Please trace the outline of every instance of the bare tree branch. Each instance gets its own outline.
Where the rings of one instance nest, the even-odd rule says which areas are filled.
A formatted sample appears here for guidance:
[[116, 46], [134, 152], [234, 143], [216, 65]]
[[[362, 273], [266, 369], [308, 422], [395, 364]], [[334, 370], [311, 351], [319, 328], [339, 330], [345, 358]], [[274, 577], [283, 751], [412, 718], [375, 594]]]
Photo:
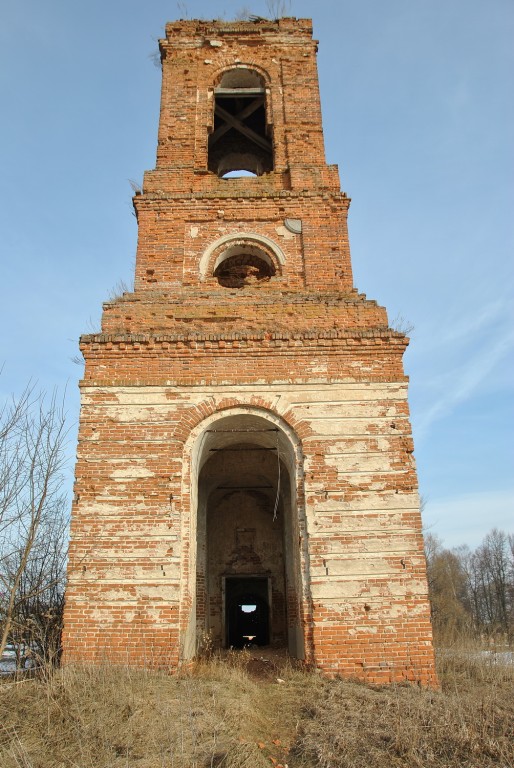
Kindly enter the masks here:
[[58, 583], [62, 592], [65, 551], [66, 501], [63, 492], [64, 447], [67, 433], [66, 416], [62, 403], [58, 401], [55, 393], [48, 401], [43, 393], [37, 393], [33, 385], [29, 385], [18, 399], [14, 398], [0, 410], [0, 656], [10, 638], [31, 635], [26, 629], [37, 620], [32, 616], [30, 621], [26, 610], [31, 606], [32, 613], [37, 603], [46, 602]]

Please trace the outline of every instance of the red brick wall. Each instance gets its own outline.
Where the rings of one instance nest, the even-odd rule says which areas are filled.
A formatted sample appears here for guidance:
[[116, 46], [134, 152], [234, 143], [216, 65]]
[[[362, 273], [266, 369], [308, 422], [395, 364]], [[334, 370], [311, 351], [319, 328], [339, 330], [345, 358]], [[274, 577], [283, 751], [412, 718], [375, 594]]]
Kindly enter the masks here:
[[[347, 674], [375, 683], [407, 679], [435, 685], [435, 677], [415, 466], [402, 357], [408, 340], [388, 327], [386, 311], [353, 287], [346, 219], [350, 200], [339, 189], [337, 169], [325, 164], [315, 54], [310, 21], [285, 19], [277, 23], [176, 22], [168, 25], [162, 45], [163, 83], [156, 170], [145, 173], [143, 193], [135, 197], [139, 232], [134, 291], [104, 304], [102, 333], [81, 338], [85, 361], [64, 634], [66, 659], [174, 666], [194, 652], [194, 623], [206, 621], [204, 574], [200, 567], [199, 606], [195, 608], [197, 558], [196, 453], [215, 418], [262, 419], [276, 426], [290, 453], [293, 507], [288, 520], [287, 622], [303, 635], [306, 659], [331, 674]], [[213, 92], [223, 72], [238, 65], [256, 69], [265, 83], [267, 119], [274, 150], [274, 171], [256, 178], [222, 180], [207, 170], [208, 136], [213, 124]], [[212, 271], [227, 246], [238, 241], [263, 250], [275, 273], [269, 281], [237, 288], [222, 288]]]

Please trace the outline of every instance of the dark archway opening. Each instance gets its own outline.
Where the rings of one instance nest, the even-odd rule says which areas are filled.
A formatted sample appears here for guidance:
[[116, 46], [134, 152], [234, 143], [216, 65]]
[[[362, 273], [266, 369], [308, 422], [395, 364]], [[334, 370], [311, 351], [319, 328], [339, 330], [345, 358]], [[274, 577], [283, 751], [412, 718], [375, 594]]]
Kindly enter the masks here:
[[225, 578], [226, 647], [242, 648], [248, 645], [267, 646], [270, 642], [269, 624], [270, 616], [270, 610], [268, 593], [269, 589], [269, 578], [255, 577], [236, 578]]

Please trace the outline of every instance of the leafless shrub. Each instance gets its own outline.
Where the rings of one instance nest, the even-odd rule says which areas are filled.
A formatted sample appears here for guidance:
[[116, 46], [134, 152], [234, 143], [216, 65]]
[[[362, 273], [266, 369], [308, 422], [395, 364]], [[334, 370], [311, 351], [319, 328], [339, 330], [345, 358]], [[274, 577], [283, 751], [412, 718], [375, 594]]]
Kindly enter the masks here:
[[67, 432], [64, 407], [55, 394], [49, 399], [29, 385], [19, 398], [14, 398], [2, 407], [0, 414], [0, 657], [9, 641], [16, 647], [18, 665], [23, 666], [27, 653], [40, 661], [47, 661], [58, 654], [64, 581], [65, 541], [67, 525], [67, 503], [63, 490], [64, 449]]
[[458, 553], [444, 548], [440, 539], [435, 535], [428, 533], [424, 537], [432, 622], [435, 634], [439, 642], [446, 646], [451, 645], [462, 638], [472, 636], [472, 621], [467, 602], [466, 589], [466, 577]]
[[252, 14], [251, 10], [248, 6], [244, 6], [236, 12], [235, 17], [234, 17], [236, 21], [247, 21], [251, 18]]
[[155, 45], [154, 49], [148, 54], [148, 57], [156, 68], [161, 69], [161, 55], [158, 40], [157, 38], [153, 37], [153, 42], [154, 40]]
[[266, 0], [266, 5], [270, 18], [277, 20], [283, 17], [285, 17], [290, 13], [291, 5], [291, 0]]
[[187, 4], [184, 0], [177, 0], [176, 4], [179, 12], [183, 20], [187, 20], [190, 18], [189, 11]]
[[131, 187], [131, 188], [135, 195], [139, 195], [142, 194], [143, 188], [141, 184], [135, 180], [133, 179], [128, 179], [129, 183]]
[[119, 280], [116, 284], [110, 291], [108, 297], [108, 301], [114, 301], [122, 297], [126, 293], [131, 293], [133, 290], [133, 285], [129, 285], [125, 280]]
[[398, 313], [392, 321], [390, 325], [392, 329], [407, 336], [409, 336], [414, 330], [415, 326], [406, 319], [400, 314]]
[[90, 316], [86, 324], [86, 329], [88, 334], [96, 335], [101, 333], [101, 320], [98, 318], [94, 318]]
[[490, 636], [496, 633], [506, 634], [510, 640], [514, 635], [514, 571], [513, 536], [495, 528], [487, 534], [479, 547], [473, 552], [464, 550], [462, 556], [463, 570], [465, 571], [471, 611], [478, 631], [486, 632]]

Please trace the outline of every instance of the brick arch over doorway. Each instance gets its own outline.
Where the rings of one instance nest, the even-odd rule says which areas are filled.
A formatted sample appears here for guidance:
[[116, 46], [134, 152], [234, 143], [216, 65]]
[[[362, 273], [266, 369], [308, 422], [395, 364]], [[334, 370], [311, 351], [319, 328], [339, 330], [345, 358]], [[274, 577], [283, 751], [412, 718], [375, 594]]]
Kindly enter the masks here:
[[[194, 655], [205, 637], [218, 648], [252, 642], [286, 647], [294, 657], [311, 659], [312, 651], [308, 629], [310, 625], [310, 596], [303, 486], [303, 460], [300, 440], [292, 428], [274, 413], [261, 407], [235, 406], [211, 414], [193, 429], [185, 445], [184, 458], [183, 511], [183, 546], [181, 611], [182, 659], [186, 660]], [[259, 619], [255, 638], [245, 636], [249, 623], [241, 613], [240, 603], [256, 606]]]

